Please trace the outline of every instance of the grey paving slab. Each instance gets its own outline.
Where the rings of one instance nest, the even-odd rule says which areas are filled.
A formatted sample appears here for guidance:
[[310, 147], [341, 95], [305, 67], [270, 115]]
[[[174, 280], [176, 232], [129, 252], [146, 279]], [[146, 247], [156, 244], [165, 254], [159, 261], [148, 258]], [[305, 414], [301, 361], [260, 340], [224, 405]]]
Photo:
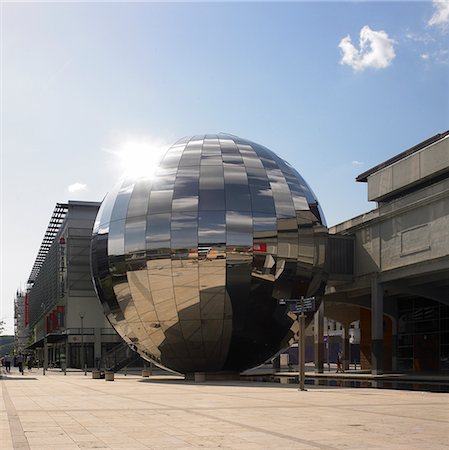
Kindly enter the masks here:
[[97, 448], [110, 449], [242, 449], [408, 449], [449, 449], [449, 394], [368, 389], [330, 388], [312, 385], [307, 392], [299, 392], [294, 385], [279, 385], [266, 383], [230, 382], [203, 384], [188, 383], [180, 380], [117, 375], [115, 381], [95, 380], [78, 373], [69, 373], [66, 377], [57, 372], [47, 372], [46, 376], [34, 371], [18, 378], [17, 374], [3, 375], [0, 403], [1, 449], [56, 449], [61, 450]]

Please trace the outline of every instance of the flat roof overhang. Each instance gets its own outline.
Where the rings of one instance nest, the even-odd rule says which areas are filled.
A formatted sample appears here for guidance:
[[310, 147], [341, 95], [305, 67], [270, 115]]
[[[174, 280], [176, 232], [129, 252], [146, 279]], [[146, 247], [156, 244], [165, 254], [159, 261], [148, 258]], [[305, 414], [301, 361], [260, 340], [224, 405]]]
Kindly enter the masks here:
[[50, 344], [62, 341], [67, 339], [67, 334], [51, 333], [46, 336], [38, 340], [32, 344], [28, 346], [25, 350], [33, 350], [37, 348], [43, 348], [45, 343], [45, 339], [47, 340], [47, 344]]
[[367, 182], [369, 176], [403, 159], [436, 142], [443, 139], [449, 135], [449, 130], [440, 133], [435, 135], [398, 154], [387, 160], [364, 172], [356, 177], [356, 182]]

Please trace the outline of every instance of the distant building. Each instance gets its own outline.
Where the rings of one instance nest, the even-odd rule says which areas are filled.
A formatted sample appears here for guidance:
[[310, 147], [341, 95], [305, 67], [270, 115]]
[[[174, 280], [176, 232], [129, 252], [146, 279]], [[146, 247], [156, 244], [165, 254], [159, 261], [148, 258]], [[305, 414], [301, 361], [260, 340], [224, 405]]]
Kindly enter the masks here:
[[14, 301], [14, 350], [16, 354], [24, 351], [28, 344], [29, 335], [28, 320], [28, 311], [27, 294], [21, 291], [17, 291]]
[[[368, 200], [377, 202], [377, 208], [330, 228], [331, 236], [343, 236], [354, 239], [353, 274], [349, 280], [331, 280], [328, 284], [322, 308], [316, 316], [317, 333], [322, 335], [324, 327], [322, 318], [326, 317], [339, 321], [346, 330], [356, 321], [360, 321], [360, 355], [362, 367], [376, 373], [392, 370], [399, 371], [430, 371], [449, 370], [449, 130], [420, 143], [358, 176], [356, 181], [368, 183]], [[323, 346], [318, 345], [316, 358], [319, 370], [325, 359]], [[349, 342], [347, 337], [344, 344], [347, 361], [348, 357]]]
[[100, 303], [95, 293], [90, 270], [90, 244], [93, 225], [100, 203], [94, 202], [70, 201], [66, 204], [57, 203], [28, 281], [28, 319], [33, 341], [28, 350], [36, 350], [36, 357], [44, 362], [46, 349], [48, 363], [57, 366], [66, 364], [70, 367], [96, 366], [101, 357], [115, 346], [122, 342], [105, 317]]

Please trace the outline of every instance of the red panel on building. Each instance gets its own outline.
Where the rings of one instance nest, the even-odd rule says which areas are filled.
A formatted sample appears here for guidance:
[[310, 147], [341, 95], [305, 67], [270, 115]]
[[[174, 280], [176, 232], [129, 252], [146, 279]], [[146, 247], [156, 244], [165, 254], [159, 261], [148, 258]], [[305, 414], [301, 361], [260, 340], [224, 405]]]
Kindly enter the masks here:
[[257, 243], [253, 245], [253, 252], [266, 252], [267, 250], [267, 244], [265, 243]]

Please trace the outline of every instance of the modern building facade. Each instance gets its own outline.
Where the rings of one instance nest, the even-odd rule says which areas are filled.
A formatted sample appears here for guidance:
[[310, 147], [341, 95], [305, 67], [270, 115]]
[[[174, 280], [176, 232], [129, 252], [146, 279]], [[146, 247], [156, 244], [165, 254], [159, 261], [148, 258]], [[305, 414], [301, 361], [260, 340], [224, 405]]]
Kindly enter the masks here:
[[55, 208], [28, 281], [28, 290], [26, 298], [27, 319], [33, 342], [28, 346], [28, 350], [36, 350], [36, 358], [50, 365], [73, 367], [95, 367], [101, 357], [121, 341], [105, 317], [95, 292], [91, 277], [90, 262], [90, 245], [92, 229], [100, 203], [93, 202], [70, 201], [65, 204], [57, 204]]
[[[356, 181], [368, 183], [368, 200], [377, 202], [376, 209], [330, 228], [330, 234], [354, 238], [354, 272], [351, 280], [329, 282], [327, 288], [322, 311], [316, 317], [318, 351], [316, 356], [318, 370], [322, 368], [323, 360], [322, 339], [318, 336], [323, 330], [322, 320], [324, 316], [337, 320], [347, 329], [356, 321], [360, 321], [360, 355], [362, 368], [370, 369], [375, 373], [386, 371], [434, 371], [449, 370], [449, 130], [420, 143], [358, 176]], [[348, 340], [344, 345], [347, 356]]]
[[[245, 366], [229, 364], [223, 348], [235, 349], [234, 361], [252, 365], [298, 338], [293, 315], [277, 308], [277, 299], [319, 294], [325, 279], [327, 288], [314, 316], [309, 318], [307, 357], [315, 360], [317, 371], [322, 371], [326, 363], [333, 363], [338, 350], [343, 350], [346, 368], [350, 360], [377, 374], [389, 371], [449, 371], [449, 131], [428, 139], [361, 174], [356, 181], [367, 183], [369, 200], [377, 202], [377, 208], [326, 230], [316, 199], [297, 172], [262, 146], [227, 135], [194, 137], [172, 147], [154, 182], [125, 180], [107, 199], [98, 214], [100, 203], [72, 202], [57, 204], [31, 274], [27, 296], [18, 295], [17, 318], [23, 318], [33, 337], [30, 348], [38, 350], [38, 358], [75, 367], [91, 365], [121, 340], [108, 323], [91, 281], [90, 242], [94, 220], [98, 213], [93, 242], [93, 269], [104, 310], [129, 345], [153, 360], [181, 371], [182, 367], [170, 364], [180, 353], [183, 367], [205, 369], [209, 360], [213, 370], [236, 370]], [[243, 344], [248, 336], [258, 344], [271, 346], [267, 352], [252, 352]], [[273, 346], [273, 322], [289, 321], [282, 339], [279, 332]], [[296, 231], [290, 222], [288, 210], [295, 211]], [[242, 322], [229, 314], [233, 310], [240, 311]], [[242, 297], [251, 300], [245, 307]], [[216, 307], [224, 305], [216, 316]]]

